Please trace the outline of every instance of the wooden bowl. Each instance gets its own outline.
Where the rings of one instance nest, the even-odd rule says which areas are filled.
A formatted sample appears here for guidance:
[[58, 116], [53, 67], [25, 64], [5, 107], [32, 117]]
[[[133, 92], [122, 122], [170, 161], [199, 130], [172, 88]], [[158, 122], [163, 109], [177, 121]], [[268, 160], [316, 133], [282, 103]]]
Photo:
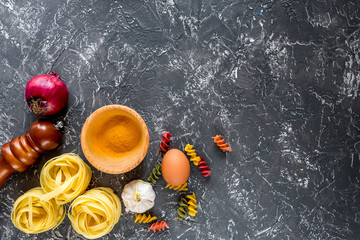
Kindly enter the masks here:
[[106, 173], [117, 174], [128, 172], [138, 166], [144, 158], [147, 152], [149, 144], [149, 136], [148, 129], [144, 121], [140, 115], [132, 109], [122, 105], [107, 105], [93, 112], [87, 119], [82, 129], [81, 136], [81, 144], [83, 153], [89, 162], [97, 169]]

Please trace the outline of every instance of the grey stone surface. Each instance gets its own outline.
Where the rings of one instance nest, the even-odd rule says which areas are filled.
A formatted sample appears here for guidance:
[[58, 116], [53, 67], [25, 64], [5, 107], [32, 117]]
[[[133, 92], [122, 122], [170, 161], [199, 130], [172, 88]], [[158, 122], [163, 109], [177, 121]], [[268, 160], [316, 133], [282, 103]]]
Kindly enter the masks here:
[[[157, 162], [161, 160], [158, 149], [162, 131], [168, 130], [173, 134], [172, 147], [181, 149], [190, 142], [208, 162], [213, 174], [205, 180], [196, 167], [192, 165], [188, 192], [195, 192], [199, 202], [199, 212], [194, 219], [176, 220], [177, 202], [182, 194], [165, 188], [165, 182], [162, 178], [154, 187], [157, 194], [156, 204], [152, 211], [159, 219], [168, 221], [171, 230], [155, 234], [146, 232], [148, 225], [134, 224], [134, 215], [123, 212], [120, 221], [105, 239], [358, 239], [360, 234], [360, 194], [359, 179], [360, 129], [359, 103], [360, 67], [360, 9], [358, 0], [341, 1], [251, 0], [166, 0], [112, 1], [0, 0], [0, 144], [4, 143], [25, 132], [37, 117], [29, 111], [24, 99], [24, 86], [31, 77], [52, 71], [59, 74], [70, 90], [70, 98], [66, 109], [50, 120], [62, 119], [66, 122], [63, 144], [58, 150], [44, 154], [27, 172], [14, 174], [0, 190], [0, 239], [77, 239], [81, 238], [72, 228], [68, 218], [55, 230], [35, 235], [24, 234], [13, 226], [10, 220], [12, 205], [19, 196], [31, 188], [39, 185], [39, 174], [44, 163], [52, 157], [62, 153], [75, 152], [85, 159], [81, 150], [80, 137], [81, 128], [87, 117], [96, 109], [108, 104], [123, 104], [136, 110], [146, 121], [150, 135], [149, 152], [140, 166], [128, 173], [120, 175], [108, 175], [93, 168], [93, 178], [89, 187], [101, 186], [112, 187], [119, 196], [124, 185], [135, 178], [146, 179]], [[233, 148], [233, 152], [224, 154], [213, 143], [211, 137], [217, 134], [223, 135]]]

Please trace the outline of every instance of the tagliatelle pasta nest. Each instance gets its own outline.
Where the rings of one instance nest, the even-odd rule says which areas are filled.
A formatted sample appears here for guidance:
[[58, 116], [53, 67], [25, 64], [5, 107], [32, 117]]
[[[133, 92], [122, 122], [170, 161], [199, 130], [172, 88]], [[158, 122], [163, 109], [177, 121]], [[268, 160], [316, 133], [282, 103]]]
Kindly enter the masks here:
[[121, 213], [121, 205], [119, 197], [114, 193], [112, 189], [103, 187], [99, 187], [87, 191], [82, 195], [78, 197], [73, 201], [69, 210], [68, 216], [75, 231], [87, 238], [92, 239], [98, 238], [108, 233], [112, 230], [114, 226], [119, 220]]
[[53, 158], [46, 162], [41, 172], [40, 178], [40, 182], [41, 186], [47, 194], [43, 195], [40, 200], [46, 201], [52, 198], [54, 198], [57, 204], [64, 204], [71, 201], [84, 192], [88, 186], [92, 176], [91, 168], [76, 154], [72, 153], [68, 153]]
[[65, 207], [57, 204], [53, 198], [47, 201], [41, 201], [40, 198], [46, 193], [39, 187], [31, 189], [17, 199], [14, 204], [11, 216], [11, 219], [14, 225], [23, 232], [32, 234], [44, 232], [57, 227], [63, 220], [65, 216]]

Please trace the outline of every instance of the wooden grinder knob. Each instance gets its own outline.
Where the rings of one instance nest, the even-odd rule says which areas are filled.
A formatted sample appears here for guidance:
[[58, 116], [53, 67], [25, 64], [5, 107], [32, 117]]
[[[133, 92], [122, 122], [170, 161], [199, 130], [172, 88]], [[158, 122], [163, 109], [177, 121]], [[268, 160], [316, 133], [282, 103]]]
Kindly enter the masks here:
[[0, 161], [0, 187], [4, 184], [9, 177], [15, 172], [21, 172], [25, 171], [28, 167], [36, 162], [41, 153], [53, 150], [58, 147], [61, 143], [62, 139], [62, 135], [60, 130], [52, 123], [47, 121], [41, 120], [37, 120], [31, 124], [28, 132], [24, 135], [16, 137], [9, 142], [5, 143], [1, 148]]

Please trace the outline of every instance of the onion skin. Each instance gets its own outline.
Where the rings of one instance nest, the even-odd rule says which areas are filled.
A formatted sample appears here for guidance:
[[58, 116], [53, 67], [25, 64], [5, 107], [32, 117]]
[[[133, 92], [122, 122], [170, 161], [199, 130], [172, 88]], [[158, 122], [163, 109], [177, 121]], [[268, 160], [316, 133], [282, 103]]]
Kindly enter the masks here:
[[36, 114], [41, 116], [52, 115], [57, 113], [61, 111], [65, 106], [68, 100], [69, 94], [68, 89], [64, 83], [61, 80], [59, 76], [56, 72], [52, 72], [49, 74], [45, 74], [39, 75], [31, 79], [27, 84], [25, 90], [25, 97], [28, 104], [32, 112]]

